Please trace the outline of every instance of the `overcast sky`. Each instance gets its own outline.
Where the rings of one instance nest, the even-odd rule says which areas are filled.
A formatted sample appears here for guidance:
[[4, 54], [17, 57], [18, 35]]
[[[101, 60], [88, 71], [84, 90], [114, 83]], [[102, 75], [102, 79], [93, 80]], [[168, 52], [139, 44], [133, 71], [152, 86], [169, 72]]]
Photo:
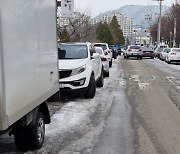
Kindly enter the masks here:
[[[88, 9], [93, 17], [101, 13], [111, 10], [117, 9], [121, 7], [121, 6], [128, 5], [159, 5], [159, 2], [152, 0], [74, 0], [75, 6], [75, 10], [80, 10], [82, 12]], [[165, 0], [161, 3], [164, 5], [170, 6], [176, 1], [174, 0]]]

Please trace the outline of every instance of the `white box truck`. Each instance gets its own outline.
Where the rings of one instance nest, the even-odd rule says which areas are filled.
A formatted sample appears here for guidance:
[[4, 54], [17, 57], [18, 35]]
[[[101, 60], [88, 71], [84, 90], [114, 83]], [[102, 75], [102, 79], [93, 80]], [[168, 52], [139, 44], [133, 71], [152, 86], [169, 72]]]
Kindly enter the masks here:
[[57, 47], [56, 26], [56, 0], [0, 0], [0, 134], [9, 133], [14, 135], [16, 145], [20, 150], [38, 149], [42, 147], [44, 141], [45, 129], [45, 124], [50, 123], [50, 116], [46, 101], [50, 97], [59, 90], [58, 73]]

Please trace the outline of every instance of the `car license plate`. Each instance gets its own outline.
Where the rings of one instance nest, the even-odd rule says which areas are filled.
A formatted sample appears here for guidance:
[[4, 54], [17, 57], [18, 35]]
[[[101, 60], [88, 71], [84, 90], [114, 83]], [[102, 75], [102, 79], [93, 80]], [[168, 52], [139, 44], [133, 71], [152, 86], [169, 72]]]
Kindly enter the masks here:
[[64, 84], [60, 84], [60, 88], [64, 88]]

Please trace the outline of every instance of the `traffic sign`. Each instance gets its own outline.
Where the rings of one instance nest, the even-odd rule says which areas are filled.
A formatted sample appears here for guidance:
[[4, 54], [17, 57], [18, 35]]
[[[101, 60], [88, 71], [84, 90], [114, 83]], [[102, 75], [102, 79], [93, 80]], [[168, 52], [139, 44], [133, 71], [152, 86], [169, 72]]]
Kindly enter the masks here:
[[74, 0], [61, 0], [61, 17], [64, 18], [74, 18]]

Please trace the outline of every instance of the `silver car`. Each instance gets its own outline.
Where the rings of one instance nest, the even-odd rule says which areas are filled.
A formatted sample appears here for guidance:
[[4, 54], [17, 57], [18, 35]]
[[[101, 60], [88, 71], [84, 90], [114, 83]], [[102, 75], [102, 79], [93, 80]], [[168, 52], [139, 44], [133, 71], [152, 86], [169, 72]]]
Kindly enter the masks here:
[[170, 64], [170, 63], [175, 62], [180, 62], [180, 48], [171, 48], [169, 53], [167, 54], [166, 58], [166, 62]]
[[137, 59], [141, 59], [142, 61], [142, 50], [140, 46], [136, 45], [131, 45], [129, 46], [128, 46], [127, 50], [125, 50], [123, 54], [124, 54], [124, 58], [127, 59], [129, 59], [129, 57], [136, 57]]
[[109, 77], [109, 60], [108, 56], [106, 56], [102, 48], [100, 47], [95, 47], [96, 52], [100, 54], [100, 56], [103, 66], [104, 77]]
[[160, 60], [165, 61], [166, 61], [166, 57], [168, 53], [169, 53], [171, 49], [169, 48], [165, 48], [161, 51], [163, 52], [160, 52]]

